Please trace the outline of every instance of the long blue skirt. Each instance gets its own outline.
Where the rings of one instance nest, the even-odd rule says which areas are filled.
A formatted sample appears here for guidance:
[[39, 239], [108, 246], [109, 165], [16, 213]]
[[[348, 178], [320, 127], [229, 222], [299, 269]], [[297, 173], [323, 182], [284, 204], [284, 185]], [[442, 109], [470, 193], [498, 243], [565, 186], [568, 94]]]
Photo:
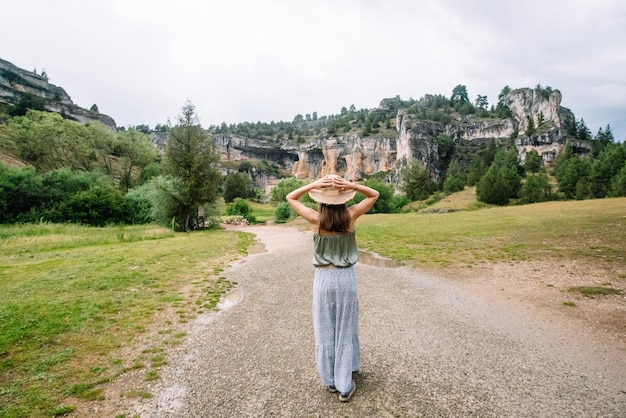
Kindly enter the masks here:
[[314, 277], [313, 298], [313, 321], [315, 340], [315, 353], [317, 369], [323, 386], [334, 386], [342, 393], [348, 392], [351, 388], [352, 380], [352, 372], [360, 370], [360, 345], [358, 333], [358, 296], [356, 274], [354, 267], [346, 268], [316, 268]]

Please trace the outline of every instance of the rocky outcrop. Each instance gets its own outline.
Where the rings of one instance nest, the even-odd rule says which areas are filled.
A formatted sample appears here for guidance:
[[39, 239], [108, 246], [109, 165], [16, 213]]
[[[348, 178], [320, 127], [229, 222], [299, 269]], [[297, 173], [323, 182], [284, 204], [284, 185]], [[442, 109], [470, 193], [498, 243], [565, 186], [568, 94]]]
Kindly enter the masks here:
[[[397, 137], [371, 137], [363, 138], [354, 134], [327, 138], [322, 136], [307, 143], [299, 144], [249, 138], [232, 135], [215, 135], [214, 143], [222, 161], [236, 161], [250, 159], [266, 160], [282, 168], [286, 174], [302, 179], [313, 179], [329, 173], [338, 173], [351, 180], [361, 180], [371, 175], [385, 173], [385, 180], [396, 185], [401, 182], [401, 170], [410, 163], [416, 162], [426, 168], [432, 180], [439, 181], [446, 169], [447, 157], [439, 148], [438, 137], [443, 134], [451, 137], [457, 148], [463, 147], [465, 151], [473, 149], [475, 153], [483, 146], [494, 140], [502, 142], [514, 139], [522, 159], [532, 149], [537, 150], [546, 164], [552, 163], [561, 152], [568, 138], [567, 132], [575, 122], [572, 112], [560, 106], [561, 94], [557, 89], [547, 99], [538, 90], [521, 89], [511, 92], [505, 100], [513, 113], [513, 118], [478, 118], [473, 115], [459, 117], [446, 124], [418, 118], [402, 109], [398, 109], [396, 120]], [[397, 108], [399, 101], [395, 99], [384, 99], [379, 110]], [[584, 141], [575, 141], [575, 151], [585, 153], [588, 146]]]
[[47, 77], [28, 71], [19, 68], [7, 61], [0, 59], [0, 101], [14, 105], [18, 103], [24, 94], [27, 94], [44, 99], [44, 110], [61, 114], [66, 118], [82, 123], [97, 121], [102, 123], [114, 129], [116, 128], [115, 121], [109, 116], [83, 108], [74, 104], [69, 96], [63, 88], [54, 85], [48, 82]]
[[[543, 91], [539, 89], [522, 88], [512, 91], [505, 97], [505, 103], [512, 112], [520, 134], [516, 139], [515, 144], [523, 161], [527, 153], [533, 150], [537, 151], [546, 165], [551, 165], [562, 151], [568, 139], [568, 133], [574, 129], [576, 120], [573, 113], [568, 109], [561, 106], [562, 96], [560, 90], [552, 90], [546, 98]], [[584, 155], [590, 152], [591, 146], [585, 141], [576, 141], [575, 148], [577, 152]]]

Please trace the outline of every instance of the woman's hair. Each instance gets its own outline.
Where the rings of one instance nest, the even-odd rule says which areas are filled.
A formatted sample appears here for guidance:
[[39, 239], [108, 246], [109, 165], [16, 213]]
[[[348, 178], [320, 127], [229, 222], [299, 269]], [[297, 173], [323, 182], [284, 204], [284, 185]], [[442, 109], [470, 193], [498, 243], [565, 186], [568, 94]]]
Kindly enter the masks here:
[[346, 204], [334, 205], [329, 205], [320, 203], [319, 208], [319, 221], [318, 228], [326, 231], [339, 232], [346, 232], [350, 230], [351, 218], [348, 210]]

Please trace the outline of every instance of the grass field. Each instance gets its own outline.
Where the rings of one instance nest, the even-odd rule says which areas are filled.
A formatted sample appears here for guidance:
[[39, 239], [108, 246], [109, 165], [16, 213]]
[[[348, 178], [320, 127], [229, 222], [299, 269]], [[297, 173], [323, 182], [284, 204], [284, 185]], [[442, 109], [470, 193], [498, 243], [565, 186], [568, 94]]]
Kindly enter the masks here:
[[[184, 322], [204, 311], [214, 309], [221, 295], [234, 285], [219, 275], [225, 266], [244, 255], [251, 241], [251, 235], [214, 230], [185, 234], [176, 234], [159, 227], [127, 227], [91, 228], [67, 225], [0, 226], [0, 292], [2, 299], [0, 310], [0, 417], [23, 417], [60, 415], [74, 408], [64, 400], [74, 398], [101, 399], [101, 385], [132, 368], [146, 368], [146, 378], [158, 378], [158, 367], [162, 362], [162, 344], [157, 344], [141, 356], [130, 359], [115, 357], [119, 350], [129, 346], [143, 333], [159, 311], [174, 308], [180, 322]], [[169, 344], [174, 344], [182, 335], [169, 335]], [[167, 333], [170, 325], [164, 323], [161, 332]]]
[[[102, 398], [102, 386], [131, 369], [145, 370], [145, 379], [157, 379], [159, 366], [166, 363], [166, 347], [180, 342], [184, 335], [176, 333], [172, 323], [154, 321], [163, 311], [173, 311], [177, 322], [184, 323], [202, 312], [214, 309], [221, 295], [234, 284], [219, 275], [227, 265], [244, 256], [253, 238], [250, 234], [219, 230], [179, 234], [153, 226], [94, 228], [66, 225], [40, 225], [0, 226], [0, 296], [0, 417], [21, 417], [61, 415], [72, 410], [77, 398], [97, 400]], [[626, 198], [546, 203], [525, 206], [495, 207], [472, 210], [473, 197], [468, 193], [437, 202], [434, 213], [419, 212], [388, 215], [367, 215], [359, 220], [357, 236], [361, 248], [413, 265], [431, 268], [446, 267], [470, 268], [481, 263], [503, 262], [512, 263], [541, 259], [579, 260], [592, 266], [608, 263], [622, 273], [613, 280], [622, 287], [626, 279]], [[136, 357], [124, 359], [119, 353], [126, 347], [133, 346], [155, 322], [162, 337]], [[255, 216], [261, 221], [273, 219], [274, 206], [251, 203]], [[597, 294], [599, 289], [582, 289]]]
[[358, 232], [360, 246], [378, 254], [419, 266], [470, 266], [477, 263], [499, 261], [511, 262], [546, 258], [575, 259], [590, 263], [612, 263], [626, 272], [626, 198], [559, 202], [551, 202], [521, 206], [487, 208], [479, 210], [442, 213], [410, 213], [398, 215], [386, 215], [366, 216], [359, 221]]

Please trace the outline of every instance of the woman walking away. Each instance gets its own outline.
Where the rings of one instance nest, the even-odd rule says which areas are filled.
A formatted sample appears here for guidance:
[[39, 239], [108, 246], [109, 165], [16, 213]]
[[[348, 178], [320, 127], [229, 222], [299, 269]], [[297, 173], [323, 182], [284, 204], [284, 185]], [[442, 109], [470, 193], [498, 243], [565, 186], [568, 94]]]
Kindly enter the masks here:
[[[352, 378], [352, 372], [360, 370], [360, 345], [358, 333], [358, 306], [357, 283], [354, 265], [358, 259], [358, 249], [355, 237], [356, 220], [373, 206], [380, 195], [377, 190], [350, 182], [337, 175], [327, 175], [317, 181], [294, 190], [285, 197], [296, 212], [311, 224], [314, 234], [314, 246], [313, 263], [316, 268], [313, 289], [313, 320], [315, 340], [315, 352], [316, 364], [322, 384], [331, 392], [339, 392], [339, 401], [348, 402], [356, 389], [356, 385]], [[319, 203], [317, 211], [304, 205], [299, 199], [307, 192], [312, 199]], [[357, 192], [362, 193], [366, 198], [359, 203], [349, 207], [345, 205]]]

